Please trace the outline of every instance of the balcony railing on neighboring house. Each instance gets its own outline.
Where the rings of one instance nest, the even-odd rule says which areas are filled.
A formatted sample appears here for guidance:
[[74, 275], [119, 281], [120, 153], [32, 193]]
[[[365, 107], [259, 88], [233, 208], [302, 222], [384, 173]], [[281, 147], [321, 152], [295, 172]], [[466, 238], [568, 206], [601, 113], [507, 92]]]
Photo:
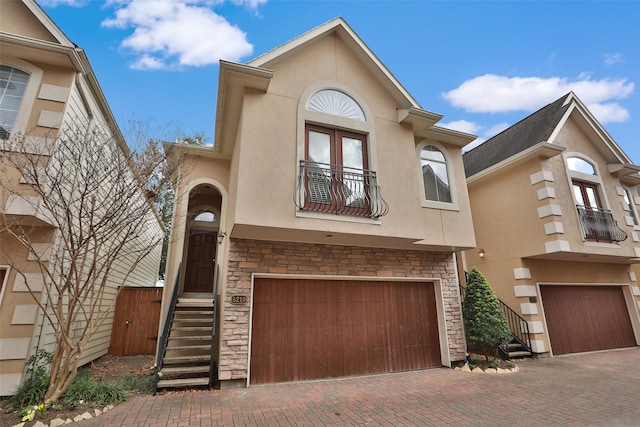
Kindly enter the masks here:
[[577, 205], [577, 210], [583, 235], [586, 240], [605, 242], [619, 242], [624, 241], [628, 237], [626, 232], [619, 227], [610, 210], [589, 207]]
[[367, 217], [376, 219], [386, 215], [389, 209], [387, 202], [382, 198], [375, 171], [347, 167], [302, 160], [300, 163], [296, 189], [294, 197], [296, 206], [303, 211], [330, 213], [338, 215], [346, 215]]

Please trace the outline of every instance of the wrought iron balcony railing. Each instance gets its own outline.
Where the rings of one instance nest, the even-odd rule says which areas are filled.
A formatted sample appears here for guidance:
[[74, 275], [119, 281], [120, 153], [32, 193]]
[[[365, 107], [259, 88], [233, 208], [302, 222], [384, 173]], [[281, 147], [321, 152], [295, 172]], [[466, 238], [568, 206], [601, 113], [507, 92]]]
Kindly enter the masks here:
[[610, 210], [589, 207], [576, 205], [583, 236], [587, 240], [606, 242], [619, 242], [624, 241], [628, 237], [626, 232], [619, 227]]
[[328, 213], [376, 218], [380, 218], [388, 213], [389, 207], [386, 201], [382, 198], [375, 171], [344, 167], [340, 165], [334, 165], [302, 160], [299, 167], [296, 190], [294, 197], [295, 203], [298, 209], [305, 211]]

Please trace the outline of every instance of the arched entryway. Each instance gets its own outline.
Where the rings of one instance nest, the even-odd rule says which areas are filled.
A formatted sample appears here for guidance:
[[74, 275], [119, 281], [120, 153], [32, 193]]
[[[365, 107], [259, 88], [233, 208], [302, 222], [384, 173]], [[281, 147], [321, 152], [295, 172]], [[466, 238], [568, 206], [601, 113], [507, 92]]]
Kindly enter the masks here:
[[187, 215], [185, 242], [183, 261], [184, 269], [182, 289], [184, 294], [212, 294], [215, 290], [215, 285], [217, 277], [217, 259], [219, 243], [221, 237], [220, 224], [222, 205], [222, 196], [218, 190], [210, 185], [205, 184], [195, 187], [190, 191]]

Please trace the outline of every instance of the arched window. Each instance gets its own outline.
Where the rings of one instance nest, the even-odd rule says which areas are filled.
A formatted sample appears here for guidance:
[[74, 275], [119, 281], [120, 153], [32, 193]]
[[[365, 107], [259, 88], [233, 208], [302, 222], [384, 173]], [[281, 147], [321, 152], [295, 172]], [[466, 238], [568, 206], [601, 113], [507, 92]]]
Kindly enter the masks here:
[[573, 171], [582, 173], [590, 175], [597, 175], [594, 166], [590, 163], [583, 159], [578, 157], [568, 157], [566, 160], [569, 169]]
[[306, 110], [320, 112], [364, 122], [366, 121], [364, 112], [358, 103], [348, 95], [340, 91], [332, 89], [324, 89], [316, 92], [310, 97], [306, 105]]
[[218, 219], [215, 213], [211, 211], [202, 211], [194, 215], [193, 220], [195, 220], [193, 221], [214, 223], [218, 221]]
[[5, 65], [0, 65], [0, 139], [8, 139], [10, 136], [20, 109], [21, 103], [26, 90], [29, 79], [29, 74], [16, 68]]
[[420, 159], [421, 169], [424, 185], [425, 199], [429, 201], [434, 201], [438, 202], [451, 203], [452, 199], [448, 167], [446, 159], [443, 153], [437, 147], [430, 145], [425, 145], [420, 152]]

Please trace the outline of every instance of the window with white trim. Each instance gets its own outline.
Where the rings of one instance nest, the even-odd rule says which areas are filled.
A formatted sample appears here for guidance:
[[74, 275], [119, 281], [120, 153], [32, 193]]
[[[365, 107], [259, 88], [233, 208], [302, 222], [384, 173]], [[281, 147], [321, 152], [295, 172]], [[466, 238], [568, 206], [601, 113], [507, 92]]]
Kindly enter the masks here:
[[624, 241], [628, 235], [619, 227], [610, 210], [606, 208], [601, 179], [594, 163], [584, 158], [572, 155], [566, 155], [565, 160], [570, 184], [583, 237], [586, 241], [605, 242], [609, 243]]
[[448, 203], [452, 203], [452, 193], [451, 189], [449, 169], [446, 157], [440, 149], [433, 145], [424, 145], [420, 150], [420, 167], [423, 184], [425, 200], [437, 202]]
[[6, 65], [0, 65], [0, 139], [9, 139], [19, 112], [22, 101], [26, 90], [30, 75], [22, 70]]
[[298, 110], [304, 126], [304, 149], [300, 154], [300, 160], [295, 202], [300, 211], [367, 217], [375, 219], [387, 214], [388, 206], [381, 196], [375, 172], [369, 169], [371, 164], [369, 156], [370, 133], [366, 131], [371, 127], [364, 110], [356, 100], [341, 90], [333, 89], [320, 89], [312, 93], [304, 104], [304, 110]]

